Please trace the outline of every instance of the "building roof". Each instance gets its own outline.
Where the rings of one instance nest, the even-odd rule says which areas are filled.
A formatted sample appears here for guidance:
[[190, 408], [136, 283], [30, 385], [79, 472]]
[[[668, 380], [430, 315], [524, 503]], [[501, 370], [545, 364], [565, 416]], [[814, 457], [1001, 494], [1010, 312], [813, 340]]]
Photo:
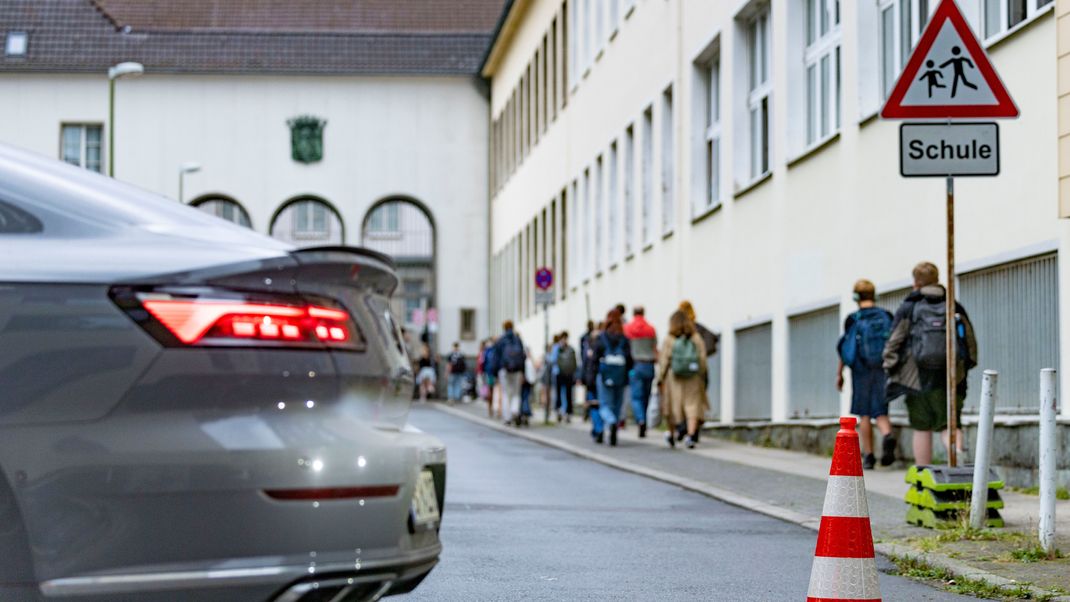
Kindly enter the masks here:
[[385, 74], [477, 74], [505, 0], [183, 0], [0, 0], [0, 37], [14, 31], [28, 33], [26, 56], [8, 56], [0, 51], [0, 72], [105, 72], [108, 67], [122, 61], [141, 61], [149, 72], [192, 73]]

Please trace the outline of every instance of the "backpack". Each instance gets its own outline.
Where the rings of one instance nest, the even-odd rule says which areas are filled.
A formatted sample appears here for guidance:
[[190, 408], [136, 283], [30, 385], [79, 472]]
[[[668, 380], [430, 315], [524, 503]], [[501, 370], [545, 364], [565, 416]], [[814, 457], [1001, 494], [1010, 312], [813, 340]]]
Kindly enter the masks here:
[[624, 349], [626, 339], [622, 336], [615, 347], [611, 346], [608, 336], [603, 334], [601, 338], [605, 350], [599, 365], [599, 374], [606, 387], [622, 387], [627, 384], [627, 375], [626, 370], [627, 360]]
[[882, 310], [869, 311], [861, 310], [854, 314], [854, 321], [850, 329], [844, 334], [840, 348], [840, 355], [845, 365], [855, 368], [862, 367], [875, 369], [881, 367], [883, 362], [883, 350], [891, 332], [892, 318], [888, 313]]
[[484, 372], [493, 377], [497, 377], [498, 373], [502, 367], [501, 363], [501, 359], [498, 352], [497, 345], [492, 345], [486, 349], [484, 357]]
[[[932, 302], [921, 300], [916, 303], [913, 309], [910, 333], [910, 349], [919, 368], [933, 370], [946, 370], [946, 301]], [[957, 360], [964, 361], [968, 370], [976, 365], [976, 361], [971, 356], [966, 335], [966, 326], [960, 315], [956, 314], [955, 332]]]
[[467, 372], [467, 364], [463, 355], [459, 352], [456, 352], [452, 354], [451, 353], [450, 362], [451, 373], [456, 374], [462, 374]]
[[574, 376], [578, 366], [575, 350], [569, 346], [565, 346], [559, 350], [557, 358], [557, 366], [560, 374], [567, 377]]
[[521, 340], [514, 334], [510, 334], [504, 337], [501, 355], [502, 366], [508, 373], [515, 373], [523, 371], [525, 367], [526, 354]]
[[671, 367], [673, 375], [679, 378], [690, 378], [696, 375], [700, 372], [700, 362], [703, 361], [699, 358], [698, 349], [690, 336], [680, 336], [673, 342], [671, 360]]

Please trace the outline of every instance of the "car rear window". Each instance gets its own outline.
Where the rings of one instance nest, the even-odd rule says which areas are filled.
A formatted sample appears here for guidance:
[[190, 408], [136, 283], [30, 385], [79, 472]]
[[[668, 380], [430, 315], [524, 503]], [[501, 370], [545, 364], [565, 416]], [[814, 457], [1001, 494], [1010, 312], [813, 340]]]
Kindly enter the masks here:
[[10, 203], [0, 200], [0, 234], [32, 234], [41, 233], [43, 230], [42, 222], [36, 217], [30, 213]]

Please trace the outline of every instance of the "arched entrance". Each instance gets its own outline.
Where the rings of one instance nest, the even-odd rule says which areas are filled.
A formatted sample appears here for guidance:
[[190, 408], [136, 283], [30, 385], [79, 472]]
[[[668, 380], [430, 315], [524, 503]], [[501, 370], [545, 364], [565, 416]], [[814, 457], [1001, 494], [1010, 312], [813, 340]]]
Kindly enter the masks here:
[[340, 245], [345, 243], [345, 226], [338, 211], [326, 200], [316, 196], [304, 195], [285, 201], [276, 211], [271, 220], [269, 233], [273, 237], [293, 244], [300, 247]]
[[438, 351], [436, 341], [439, 324], [436, 296], [435, 248], [436, 234], [433, 218], [426, 206], [414, 199], [405, 197], [389, 197], [378, 202], [370, 208], [363, 221], [361, 233], [362, 246], [390, 255], [398, 266], [399, 286], [392, 301], [393, 309], [409, 335], [410, 352], [418, 351], [420, 341], [427, 343], [432, 350]]

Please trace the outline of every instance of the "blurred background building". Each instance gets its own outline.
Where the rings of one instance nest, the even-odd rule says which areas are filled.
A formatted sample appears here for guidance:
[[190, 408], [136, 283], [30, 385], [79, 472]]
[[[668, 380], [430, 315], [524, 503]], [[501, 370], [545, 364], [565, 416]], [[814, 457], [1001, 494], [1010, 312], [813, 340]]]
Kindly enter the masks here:
[[[456, 339], [472, 354], [478, 338], [487, 336], [488, 157], [488, 89], [477, 73], [505, 0], [192, 0], [185, 2], [130, 0], [0, 0], [0, 141], [108, 174], [113, 153], [115, 177], [300, 246], [364, 245], [395, 256], [402, 276], [395, 308], [415, 337], [428, 333], [442, 352]], [[109, 69], [126, 61], [140, 64], [144, 72], [115, 76], [113, 105], [109, 105]]]

